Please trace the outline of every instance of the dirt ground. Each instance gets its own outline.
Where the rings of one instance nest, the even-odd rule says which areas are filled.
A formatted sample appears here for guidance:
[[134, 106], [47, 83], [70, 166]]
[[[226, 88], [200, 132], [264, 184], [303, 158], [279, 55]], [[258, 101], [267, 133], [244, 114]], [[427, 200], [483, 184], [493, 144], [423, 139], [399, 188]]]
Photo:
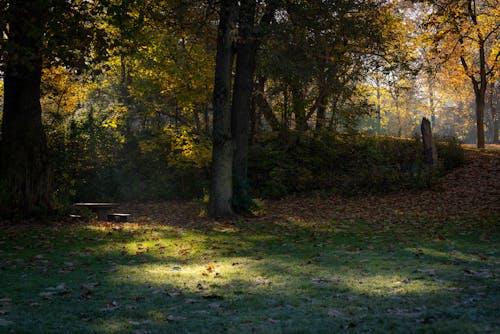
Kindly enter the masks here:
[[[481, 151], [466, 149], [466, 163], [461, 167], [449, 173], [436, 182], [431, 188], [422, 190], [408, 190], [382, 195], [370, 195], [347, 198], [339, 196], [298, 196], [281, 200], [265, 201], [261, 216], [249, 220], [268, 221], [310, 221], [355, 220], [359, 219], [376, 222], [394, 222], [419, 219], [445, 220], [500, 216], [500, 151], [492, 150]], [[201, 203], [170, 201], [172, 202], [127, 204], [127, 210], [133, 214], [135, 220], [184, 226], [197, 223], [203, 219]]]

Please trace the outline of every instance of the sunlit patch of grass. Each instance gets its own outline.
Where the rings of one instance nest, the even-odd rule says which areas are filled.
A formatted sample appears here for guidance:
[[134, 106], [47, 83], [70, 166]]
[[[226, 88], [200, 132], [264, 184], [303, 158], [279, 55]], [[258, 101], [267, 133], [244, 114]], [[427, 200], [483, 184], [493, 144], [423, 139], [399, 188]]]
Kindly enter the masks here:
[[[458, 261], [467, 262], [483, 261], [484, 262], [489, 261], [487, 256], [475, 253], [465, 253], [453, 248], [447, 251], [443, 251], [435, 249], [422, 247], [423, 248], [408, 248], [407, 250], [411, 252], [425, 254], [431, 256], [445, 258], [451, 261], [458, 260]], [[485, 253], [491, 253], [491, 251], [485, 250]]]
[[334, 331], [409, 332], [479, 332], [498, 329], [497, 301], [500, 297], [498, 279], [500, 260], [497, 247], [499, 236], [491, 233], [482, 241], [481, 223], [464, 225], [458, 232], [450, 225], [443, 240], [421, 235], [418, 223], [374, 231], [370, 223], [357, 221], [324, 223], [308, 222], [241, 222], [226, 224], [208, 223], [188, 229], [152, 224], [91, 224], [83, 226], [63, 226], [32, 229], [0, 229], [0, 271], [2, 282], [0, 295], [0, 330], [19, 332], [102, 332], [106, 333], [141, 332], [273, 333], [296, 332], [330, 333]]

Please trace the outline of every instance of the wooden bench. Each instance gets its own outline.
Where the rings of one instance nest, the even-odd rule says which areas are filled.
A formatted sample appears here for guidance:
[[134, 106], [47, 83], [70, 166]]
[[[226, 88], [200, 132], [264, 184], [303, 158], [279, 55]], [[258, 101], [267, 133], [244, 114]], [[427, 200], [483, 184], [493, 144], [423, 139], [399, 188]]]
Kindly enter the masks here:
[[96, 213], [97, 215], [98, 220], [104, 221], [108, 220], [108, 216], [111, 210], [112, 209], [118, 207], [119, 205], [118, 203], [114, 203], [98, 202], [97, 203], [91, 202], [84, 202], [80, 203], [75, 203], [74, 205], [78, 207], [85, 207]]

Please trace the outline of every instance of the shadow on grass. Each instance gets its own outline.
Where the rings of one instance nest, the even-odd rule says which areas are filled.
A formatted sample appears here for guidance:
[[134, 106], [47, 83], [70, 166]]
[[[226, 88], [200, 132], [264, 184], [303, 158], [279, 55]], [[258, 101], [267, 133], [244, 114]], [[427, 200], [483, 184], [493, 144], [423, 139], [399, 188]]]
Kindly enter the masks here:
[[277, 333], [388, 332], [492, 332], [500, 328], [497, 317], [498, 281], [498, 255], [494, 240], [478, 244], [477, 236], [464, 240], [450, 237], [440, 241], [424, 238], [396, 239], [394, 234], [374, 231], [365, 225], [332, 224], [326, 225], [285, 222], [252, 224], [240, 222], [223, 224], [211, 223], [195, 228], [146, 225], [92, 225], [33, 230], [1, 230], [1, 238], [3, 287], [0, 299], [12, 300], [1, 305], [10, 324], [2, 327], [18, 332], [200, 333], [239, 332]]

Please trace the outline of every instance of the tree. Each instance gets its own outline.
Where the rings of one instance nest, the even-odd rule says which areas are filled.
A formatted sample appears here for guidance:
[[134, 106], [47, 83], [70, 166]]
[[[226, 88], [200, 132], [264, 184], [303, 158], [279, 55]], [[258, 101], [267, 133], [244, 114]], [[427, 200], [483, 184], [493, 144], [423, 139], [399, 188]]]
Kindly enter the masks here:
[[[243, 0], [235, 8], [221, 2], [221, 14], [217, 47], [214, 94], [213, 141], [212, 179], [209, 208], [209, 215], [216, 218], [233, 215], [234, 212], [241, 214], [249, 214], [253, 204], [249, 194], [248, 173], [248, 153], [250, 122], [254, 89], [254, 74], [256, 67], [257, 52], [261, 42], [263, 32], [273, 19], [276, 8], [276, 2], [270, 1], [263, 5], [263, 11], [257, 13], [255, 0]], [[229, 57], [230, 47], [235, 52], [230, 54], [236, 57], [234, 84], [232, 84], [232, 61]], [[220, 39], [225, 34], [220, 30], [233, 29], [236, 24], [236, 17], [238, 25], [237, 35], [231, 35], [232, 31], [227, 32], [226, 39]], [[232, 171], [227, 171], [227, 162], [232, 162]], [[230, 144], [233, 151], [229, 152], [224, 148]], [[225, 109], [230, 104], [230, 115]], [[261, 17], [260, 21], [256, 24], [258, 13]], [[228, 133], [227, 120], [231, 126]], [[231, 184], [227, 181], [231, 175]], [[231, 206], [227, 207], [228, 198]], [[230, 10], [230, 15], [224, 12]], [[232, 92], [232, 99], [228, 96]]]
[[9, 217], [15, 216], [30, 217], [38, 212], [50, 210], [52, 205], [52, 191], [46, 139], [41, 120], [40, 89], [42, 70], [45, 66], [59, 63], [70, 64], [75, 68], [82, 68], [89, 64], [87, 56], [92, 53], [96, 56], [100, 49], [90, 41], [98, 39], [99, 29], [89, 28], [92, 16], [99, 7], [97, 2], [76, 2], [61, 0], [36, 0], [30, 1], [12, 0], [0, 2], [0, 12], [6, 13], [7, 21], [0, 20], [1, 33], [8, 38], [0, 44], [4, 71], [4, 106], [2, 122], [2, 134], [0, 146], [0, 216]]
[[498, 113], [500, 89], [500, 82], [497, 78], [497, 80], [492, 82], [489, 88], [488, 101], [490, 111], [491, 121], [491, 142], [495, 144], [500, 144], [499, 132], [500, 130], [500, 118]]
[[239, 14], [238, 40], [236, 46], [236, 69], [231, 110], [232, 132], [234, 139], [235, 147], [233, 159], [233, 194], [232, 205], [234, 210], [238, 213], [246, 213], [252, 205], [252, 201], [249, 194], [249, 186], [247, 177], [248, 163], [248, 136], [250, 119], [251, 99], [252, 101], [254, 73], [256, 64], [256, 40], [254, 34], [254, 24], [256, 0], [243, 0], [240, 5]]
[[215, 218], [233, 216], [232, 203], [232, 197], [233, 183], [232, 179], [233, 157], [233, 140], [231, 134], [231, 90], [233, 55], [233, 49], [235, 37], [234, 32], [236, 26], [237, 12], [237, 5], [234, 1], [228, 0], [223, 0], [220, 5], [220, 19], [218, 28], [217, 43], [217, 49], [215, 71], [215, 80], [213, 98], [213, 136], [212, 169], [208, 215]]
[[48, 164], [46, 140], [41, 121], [40, 86], [42, 71], [42, 48], [44, 28], [44, 14], [46, 10], [43, 1], [26, 1], [18, 0], [9, 2], [8, 17], [8, 40], [4, 84], [4, 103], [0, 160], [1, 164], [0, 171], [0, 214], [5, 217], [14, 215], [29, 216], [39, 209], [50, 208], [51, 204], [51, 185]]
[[342, 115], [350, 116], [365, 113], [367, 104], [358, 86], [379, 61], [395, 62], [396, 54], [401, 52], [400, 43], [395, 47], [399, 33], [394, 33], [400, 21], [394, 12], [392, 1], [286, 1], [276, 14], [276, 22], [265, 37], [259, 60], [259, 84], [266, 83], [266, 87], [258, 89], [267, 96], [259, 95], [256, 100], [267, 121], [273, 129], [277, 128], [275, 120], [269, 113], [270, 107], [281, 119], [281, 129], [293, 126], [299, 131], [308, 130], [315, 122], [317, 130], [325, 127], [327, 123], [332, 129], [334, 121]]
[[429, 1], [432, 6], [433, 12], [429, 14], [427, 25], [433, 34], [436, 48], [436, 54], [441, 56], [446, 61], [454, 57], [458, 59], [463, 70], [471, 82], [475, 97], [475, 103], [477, 138], [477, 148], [485, 148], [484, 116], [487, 88], [491, 79], [497, 70], [500, 53], [499, 45], [500, 21], [500, 2], [496, 0], [433, 0]]

